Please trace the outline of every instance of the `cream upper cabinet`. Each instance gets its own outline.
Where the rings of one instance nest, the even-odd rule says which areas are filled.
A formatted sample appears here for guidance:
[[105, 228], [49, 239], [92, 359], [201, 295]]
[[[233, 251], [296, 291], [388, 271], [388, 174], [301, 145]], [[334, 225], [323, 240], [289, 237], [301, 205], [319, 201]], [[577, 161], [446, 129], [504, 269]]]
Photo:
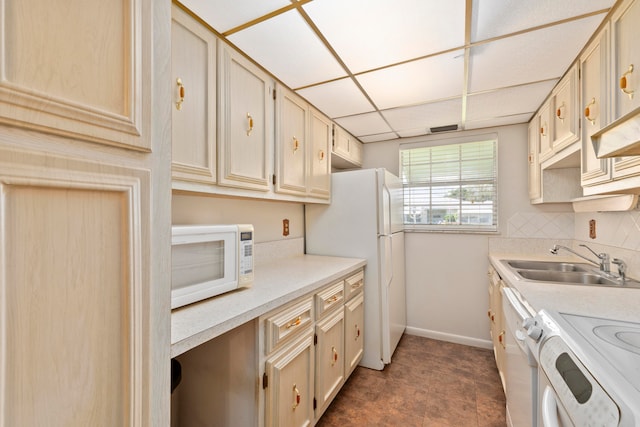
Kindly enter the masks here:
[[553, 119], [551, 113], [551, 100], [547, 100], [540, 109], [535, 118], [538, 124], [538, 131], [539, 135], [538, 138], [539, 142], [538, 147], [538, 160], [541, 162], [549, 158], [553, 155], [552, 144], [552, 131]]
[[198, 182], [209, 184], [216, 183], [216, 38], [212, 32], [174, 4], [172, 8], [172, 85], [173, 89], [172, 110], [172, 176], [174, 181]]
[[358, 168], [362, 166], [362, 143], [339, 126], [334, 124], [334, 130], [332, 152], [332, 165], [334, 168], [341, 169]]
[[275, 192], [303, 195], [307, 194], [307, 156], [310, 149], [309, 126], [309, 106], [303, 99], [281, 86], [278, 86], [277, 93], [276, 116], [276, 171]]
[[613, 95], [613, 114], [612, 121], [616, 120], [632, 110], [640, 106], [640, 13], [640, 0], [626, 0], [614, 13], [611, 20], [612, 56], [612, 73], [611, 80]]
[[608, 76], [609, 30], [607, 25], [585, 50], [579, 60], [581, 75], [582, 123], [581, 182], [586, 194], [590, 191], [589, 187], [611, 178], [611, 159], [597, 159], [592, 142], [591, 136], [608, 123], [608, 114], [609, 110], [608, 99]]
[[151, 0], [116, 0], [108, 2], [97, 0], [76, 0], [58, 3], [47, 0], [3, 0], [1, 6], [3, 13], [0, 29], [3, 45], [0, 51], [2, 74], [0, 81], [0, 121], [7, 124], [79, 139], [150, 152], [151, 144], [152, 36], [151, 30], [153, 15]]
[[580, 140], [579, 126], [578, 105], [579, 94], [578, 81], [578, 72], [577, 63], [569, 69], [569, 70], [552, 92], [553, 112], [552, 140], [551, 144], [554, 154]]
[[218, 185], [267, 192], [271, 190], [271, 181], [273, 162], [273, 125], [274, 121], [273, 104], [273, 92], [274, 82], [269, 75], [228, 45], [220, 40], [218, 49]]
[[309, 156], [308, 180], [307, 184], [309, 196], [318, 198], [329, 199], [330, 195], [331, 175], [331, 161], [330, 150], [332, 130], [332, 123], [328, 118], [318, 111], [311, 107], [310, 112], [310, 130], [309, 134], [311, 142], [311, 146], [309, 152]]
[[539, 116], [535, 116], [529, 124], [528, 129], [529, 134], [528, 141], [529, 152], [528, 157], [528, 173], [529, 197], [532, 201], [541, 197], [540, 165], [538, 158], [539, 154], [539, 146], [540, 136]]

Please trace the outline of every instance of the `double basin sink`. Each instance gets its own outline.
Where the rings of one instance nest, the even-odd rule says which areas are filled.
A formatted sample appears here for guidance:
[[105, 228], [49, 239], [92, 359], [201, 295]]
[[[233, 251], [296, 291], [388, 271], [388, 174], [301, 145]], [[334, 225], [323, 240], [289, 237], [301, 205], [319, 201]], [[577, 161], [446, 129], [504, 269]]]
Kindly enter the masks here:
[[506, 266], [521, 279], [528, 281], [580, 285], [611, 286], [619, 287], [640, 288], [640, 282], [632, 279], [626, 279], [624, 282], [618, 278], [603, 272], [587, 263], [560, 262], [548, 261], [509, 260], [504, 260], [501, 262]]

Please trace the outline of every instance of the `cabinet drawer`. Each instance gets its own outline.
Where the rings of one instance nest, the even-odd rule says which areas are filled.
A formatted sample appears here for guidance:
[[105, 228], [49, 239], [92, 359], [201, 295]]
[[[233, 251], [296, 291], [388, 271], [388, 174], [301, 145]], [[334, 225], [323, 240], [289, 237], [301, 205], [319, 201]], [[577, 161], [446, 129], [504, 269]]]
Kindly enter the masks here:
[[266, 354], [270, 353], [279, 345], [290, 337], [295, 335], [300, 331], [305, 330], [312, 325], [313, 319], [313, 300], [309, 297], [304, 300], [277, 312], [265, 319], [265, 338], [266, 344], [265, 348]]
[[362, 269], [359, 272], [345, 279], [344, 284], [345, 282], [345, 292], [344, 290], [346, 300], [350, 299], [350, 298], [363, 288], [364, 284], [364, 274]]
[[344, 281], [341, 281], [315, 294], [316, 313], [318, 318], [321, 318], [322, 316], [333, 308], [341, 305], [344, 300]]

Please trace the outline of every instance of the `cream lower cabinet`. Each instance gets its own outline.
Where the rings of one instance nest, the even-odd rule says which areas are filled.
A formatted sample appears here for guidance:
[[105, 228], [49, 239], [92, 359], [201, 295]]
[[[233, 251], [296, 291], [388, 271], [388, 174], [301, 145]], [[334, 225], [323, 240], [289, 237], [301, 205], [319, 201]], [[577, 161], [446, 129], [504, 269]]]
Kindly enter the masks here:
[[488, 315], [490, 323], [490, 333], [492, 340], [494, 355], [503, 387], [505, 383], [505, 371], [504, 367], [505, 353], [505, 331], [503, 323], [502, 304], [502, 297], [501, 288], [505, 285], [496, 270], [490, 265], [488, 270], [489, 284], [488, 288], [489, 292], [489, 305]]
[[172, 103], [172, 175], [174, 188], [181, 189], [179, 182], [198, 182], [206, 184], [216, 184], [216, 38], [213, 33], [176, 5], [172, 4], [172, 54], [171, 52], [173, 98]]
[[[260, 362], [264, 367], [262, 373], [262, 387], [264, 392], [259, 400], [264, 408], [264, 422], [260, 424], [269, 427], [301, 426], [314, 425], [329, 405], [362, 357], [362, 337], [364, 333], [363, 290], [363, 271], [360, 271], [321, 289], [310, 296], [305, 297], [261, 317], [259, 323], [262, 330], [260, 341], [264, 354]], [[345, 305], [345, 294], [349, 300]]]

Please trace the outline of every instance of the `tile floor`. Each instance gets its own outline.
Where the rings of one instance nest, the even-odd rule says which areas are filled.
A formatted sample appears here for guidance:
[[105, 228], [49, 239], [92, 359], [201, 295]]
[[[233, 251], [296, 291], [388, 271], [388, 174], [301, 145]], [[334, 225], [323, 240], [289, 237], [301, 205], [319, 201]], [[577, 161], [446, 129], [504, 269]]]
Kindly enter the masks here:
[[445, 426], [468, 427], [505, 427], [505, 398], [499, 378], [492, 351], [404, 334], [393, 357], [393, 362], [382, 371], [376, 371], [358, 366], [318, 423], [319, 427], [381, 426], [434, 427]]

